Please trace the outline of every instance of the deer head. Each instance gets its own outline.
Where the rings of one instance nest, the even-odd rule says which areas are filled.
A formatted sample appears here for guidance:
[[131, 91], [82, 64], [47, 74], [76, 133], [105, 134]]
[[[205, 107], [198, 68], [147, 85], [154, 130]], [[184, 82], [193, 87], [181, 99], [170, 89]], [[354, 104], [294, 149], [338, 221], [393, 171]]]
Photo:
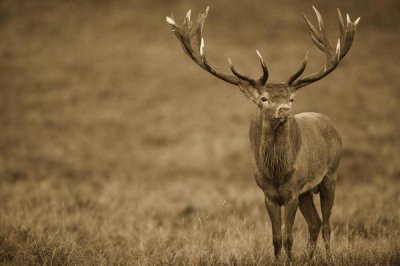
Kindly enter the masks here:
[[268, 118], [281, 122], [285, 121], [291, 117], [291, 108], [295, 93], [298, 89], [321, 79], [331, 73], [338, 65], [340, 61], [347, 53], [351, 47], [355, 31], [360, 18], [352, 22], [348, 14], [346, 16], [346, 26], [339, 8], [338, 13], [340, 32], [340, 36], [334, 49], [327, 38], [322, 17], [316, 8], [313, 6], [315, 12], [318, 20], [318, 31], [303, 13], [303, 16], [308, 26], [310, 35], [313, 42], [320, 50], [326, 54], [326, 63], [320, 71], [306, 77], [300, 78], [306, 67], [308, 60], [308, 51], [300, 67], [286, 82], [278, 83], [271, 83], [267, 82], [269, 75], [267, 67], [259, 51], [256, 52], [261, 64], [262, 74], [260, 78], [254, 79], [238, 72], [233, 65], [230, 59], [228, 59], [232, 74], [227, 73], [218, 69], [207, 60], [205, 50], [205, 45], [203, 35], [203, 26], [209, 10], [209, 6], [204, 13], [199, 15], [197, 21], [191, 21], [191, 9], [187, 12], [182, 25], [178, 25], [172, 15], [165, 20], [172, 26], [172, 30], [180, 42], [185, 53], [197, 64], [202, 68], [213, 75], [227, 82], [237, 86], [247, 98], [254, 102], [259, 108], [263, 109]]

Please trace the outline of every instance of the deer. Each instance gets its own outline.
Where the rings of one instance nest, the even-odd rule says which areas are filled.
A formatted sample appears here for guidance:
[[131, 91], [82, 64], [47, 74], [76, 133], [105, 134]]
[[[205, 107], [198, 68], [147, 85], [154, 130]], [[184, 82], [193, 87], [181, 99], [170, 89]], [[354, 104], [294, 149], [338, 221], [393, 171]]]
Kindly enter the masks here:
[[[292, 113], [292, 106], [296, 93], [299, 89], [324, 78], [336, 69], [351, 47], [360, 17], [353, 21], [346, 14], [346, 25], [340, 10], [337, 9], [340, 30], [340, 34], [335, 47], [331, 45], [326, 33], [323, 19], [319, 11], [312, 5], [318, 21], [318, 30], [303, 13], [312, 42], [326, 55], [326, 62], [320, 71], [305, 77], [301, 77], [308, 62], [308, 52], [299, 68], [286, 82], [276, 83], [267, 82], [269, 77], [268, 69], [260, 52], [255, 50], [261, 64], [262, 74], [258, 79], [239, 73], [228, 57], [231, 74], [220, 70], [207, 60], [203, 35], [203, 26], [210, 7], [199, 15], [197, 21], [191, 21], [191, 9], [187, 12], [182, 25], [178, 25], [172, 15], [166, 17], [166, 21], [170, 24], [185, 53], [199, 66], [216, 77], [237, 87], [257, 107], [251, 120], [249, 133], [251, 148], [254, 158], [254, 178], [259, 188], [263, 191], [266, 209], [271, 221], [272, 237], [275, 259], [279, 259], [283, 245], [288, 260], [292, 262], [293, 229], [297, 208], [305, 218], [308, 229], [308, 240], [306, 256], [311, 259], [315, 251], [318, 237], [321, 230], [327, 258], [332, 258], [330, 247], [330, 239], [331, 233], [330, 218], [334, 202], [337, 179], [337, 170], [341, 159], [342, 143], [341, 135], [327, 116], [314, 112]], [[314, 203], [313, 194], [320, 194], [322, 221]], [[282, 228], [282, 217], [284, 222], [284, 232]]]

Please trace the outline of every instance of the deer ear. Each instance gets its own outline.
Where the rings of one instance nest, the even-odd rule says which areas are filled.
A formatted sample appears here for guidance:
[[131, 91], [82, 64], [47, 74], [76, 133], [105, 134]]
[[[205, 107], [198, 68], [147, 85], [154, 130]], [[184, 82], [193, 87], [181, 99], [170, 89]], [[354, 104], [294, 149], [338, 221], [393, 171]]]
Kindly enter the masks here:
[[260, 96], [260, 94], [256, 88], [251, 85], [247, 84], [239, 84], [238, 86], [240, 90], [247, 98], [253, 102], [258, 105], [259, 100]]

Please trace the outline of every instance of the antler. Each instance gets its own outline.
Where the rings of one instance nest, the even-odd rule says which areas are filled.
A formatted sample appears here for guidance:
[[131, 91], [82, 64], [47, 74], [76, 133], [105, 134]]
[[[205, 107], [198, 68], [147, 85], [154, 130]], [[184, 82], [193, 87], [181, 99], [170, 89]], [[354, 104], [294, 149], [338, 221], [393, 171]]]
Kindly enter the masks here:
[[319, 80], [323, 78], [333, 71], [337, 66], [342, 58], [347, 54], [352, 44], [357, 25], [360, 20], [360, 16], [353, 23], [347, 13], [346, 18], [346, 27], [345, 27], [340, 9], [337, 9], [338, 13], [340, 32], [341, 34], [337, 42], [335, 50], [332, 47], [326, 35], [323, 19], [317, 9], [313, 6], [312, 6], [317, 17], [319, 26], [319, 30], [318, 31], [303, 13], [303, 16], [309, 28], [309, 33], [314, 44], [322, 51], [326, 54], [326, 65], [322, 68], [320, 72], [311, 75], [297, 80], [305, 70], [308, 60], [308, 51], [299, 70], [288, 79], [288, 84], [297, 89]]
[[[268, 76], [268, 70], [264, 61], [260, 53], [256, 51], [262, 66], [263, 74], [259, 79], [253, 79], [244, 75], [239, 73], [234, 67], [230, 59], [228, 59], [233, 76], [218, 69], [210, 63], [208, 61], [205, 56], [204, 39], [202, 33], [203, 25], [209, 10], [208, 6], [206, 10], [203, 14], [200, 14], [197, 20], [193, 22], [190, 20], [191, 10], [188, 11], [182, 25], [177, 25], [172, 14], [171, 17], [166, 16], [166, 21], [172, 26], [172, 30], [180, 42], [186, 54], [196, 63], [205, 70], [215, 76], [225, 81], [238, 86], [242, 89], [243, 85], [251, 85], [253, 86], [258, 84], [263, 85], [267, 82]], [[249, 91], [242, 91], [248, 96]]]

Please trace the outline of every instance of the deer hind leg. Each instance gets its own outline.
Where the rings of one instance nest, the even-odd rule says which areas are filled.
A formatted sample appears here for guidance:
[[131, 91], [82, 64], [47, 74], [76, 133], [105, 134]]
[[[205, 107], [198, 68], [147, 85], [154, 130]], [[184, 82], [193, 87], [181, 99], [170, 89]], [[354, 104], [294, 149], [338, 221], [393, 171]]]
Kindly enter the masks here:
[[328, 258], [331, 259], [330, 245], [330, 241], [331, 229], [329, 220], [330, 220], [331, 211], [333, 206], [335, 193], [336, 183], [336, 174], [331, 174], [325, 176], [319, 186], [320, 195], [321, 203], [321, 209], [323, 222], [322, 227], [322, 234], [325, 245], [326, 253]]
[[309, 234], [308, 251], [308, 255], [311, 260], [315, 250], [318, 237], [321, 227], [322, 223], [314, 204], [312, 192], [310, 191], [299, 196], [299, 206], [300, 210], [304, 217], [307, 223], [308, 227]]

